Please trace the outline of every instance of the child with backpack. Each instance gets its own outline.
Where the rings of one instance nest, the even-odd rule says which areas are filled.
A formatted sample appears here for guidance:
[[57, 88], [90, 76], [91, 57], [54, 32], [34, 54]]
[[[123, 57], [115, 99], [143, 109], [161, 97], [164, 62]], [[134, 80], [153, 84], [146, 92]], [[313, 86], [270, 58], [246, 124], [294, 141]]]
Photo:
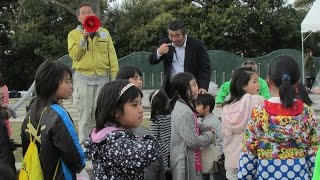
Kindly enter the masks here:
[[163, 161], [166, 174], [166, 178], [167, 180], [171, 179], [171, 174], [169, 171], [170, 146], [171, 132], [171, 119], [170, 100], [164, 90], [154, 90], [150, 95], [149, 99], [151, 106], [151, 117], [150, 132], [158, 141], [159, 142], [162, 154]]
[[[76, 179], [76, 173], [79, 173], [85, 166], [84, 154], [79, 142], [73, 122], [70, 116], [66, 110], [57, 103], [62, 99], [68, 99], [71, 97], [73, 89], [71, 81], [72, 73], [70, 69], [64, 64], [53, 61], [44, 61], [39, 67], [35, 76], [35, 88], [37, 96], [29, 112], [23, 122], [21, 129], [21, 134], [23, 149], [24, 159], [19, 176], [26, 175], [33, 175], [33, 173], [25, 172], [25, 163], [27, 166], [29, 161], [25, 160], [31, 147], [36, 151], [38, 150], [39, 154], [39, 159], [44, 179], [71, 179]], [[35, 143], [36, 147], [31, 145]]]
[[199, 125], [197, 121], [197, 115], [195, 107], [193, 103], [198, 96], [198, 86], [196, 80], [192, 74], [185, 72], [179, 73], [173, 77], [172, 82], [172, 88], [173, 92], [175, 92], [171, 101], [173, 108], [171, 115], [172, 122], [171, 127], [171, 134], [170, 157], [170, 166], [172, 173], [173, 180], [192, 179], [197, 179], [197, 176], [201, 176], [202, 167], [201, 166], [201, 155], [200, 148], [208, 145], [212, 142], [213, 138], [213, 130], [211, 129], [208, 131], [204, 132], [204, 129], [199, 129]]
[[143, 171], [144, 167], [149, 165], [150, 163], [158, 158], [160, 154], [159, 150], [159, 146], [154, 137], [147, 135], [140, 137], [132, 134], [132, 128], [135, 128], [139, 126], [143, 119], [143, 108], [141, 104], [142, 96], [143, 96], [141, 90], [127, 80], [116, 80], [104, 85], [99, 94], [97, 102], [97, 107], [95, 113], [96, 127], [91, 134], [87, 149], [92, 159], [94, 179], [113, 179], [142, 180], [144, 177]]
[[[222, 156], [223, 154], [223, 141], [221, 135], [221, 121], [212, 113], [214, 109], [215, 105], [215, 98], [210, 94], [200, 94], [196, 100], [195, 99], [196, 110], [200, 119], [199, 125], [209, 129], [213, 129], [214, 135], [214, 142], [216, 146], [217, 146], [219, 150], [215, 156], [216, 157]], [[214, 170], [218, 172], [212, 172], [205, 174], [203, 174], [203, 180], [210, 180], [210, 174], [213, 174], [214, 179], [220, 179], [219, 172], [223, 172], [223, 170], [216, 169]], [[210, 162], [211, 165], [218, 162], [218, 158], [216, 162]], [[206, 158], [210, 159], [210, 156]], [[222, 175], [223, 178], [226, 175]], [[208, 147], [203, 147], [206, 148], [210, 148]], [[207, 157], [203, 157], [201, 158], [205, 158]]]
[[320, 143], [320, 130], [319, 121], [311, 107], [305, 104], [300, 99], [296, 99], [297, 90], [300, 77], [299, 65], [291, 56], [277, 56], [271, 63], [269, 67], [268, 81], [273, 97], [267, 100], [255, 107], [250, 115], [249, 121], [246, 129], [241, 152], [240, 153], [240, 163], [238, 175], [238, 179], [299, 179], [310, 180], [313, 175], [316, 154]]
[[225, 162], [226, 176], [228, 180], [238, 180], [237, 176], [240, 156], [241, 145], [248, 120], [251, 114], [252, 109], [257, 105], [263, 102], [264, 98], [258, 95], [259, 89], [260, 87], [258, 81], [258, 73], [251, 68], [246, 67], [242, 67], [234, 71], [231, 81], [230, 92], [230, 99], [224, 103], [221, 115], [222, 119], [222, 123], [221, 132], [223, 140], [223, 149], [225, 157]]

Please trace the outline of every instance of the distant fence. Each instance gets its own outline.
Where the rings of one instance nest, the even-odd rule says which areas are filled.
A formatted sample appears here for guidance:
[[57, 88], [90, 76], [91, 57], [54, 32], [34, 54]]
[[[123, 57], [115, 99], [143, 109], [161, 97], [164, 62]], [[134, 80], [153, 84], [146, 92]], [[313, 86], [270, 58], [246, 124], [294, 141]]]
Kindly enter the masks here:
[[[292, 57], [296, 60], [299, 65], [301, 70], [301, 51], [293, 49], [280, 49], [263, 56], [255, 58], [244, 58], [228, 52], [220, 50], [209, 50], [208, 53], [210, 57], [211, 61], [211, 66], [212, 70], [211, 77], [211, 81], [215, 82], [216, 84], [220, 85], [224, 82], [230, 79], [233, 71], [239, 67], [243, 61], [247, 60], [251, 60], [257, 63], [259, 73], [262, 78], [267, 78], [268, 69], [270, 62], [276, 57], [282, 55], [288, 55]], [[136, 52], [119, 59], [119, 64], [120, 68], [124, 66], [134, 66], [140, 69], [143, 73], [143, 89], [153, 89], [161, 87], [163, 78], [163, 64], [161, 63], [154, 65], [150, 65], [148, 59], [151, 52]], [[66, 55], [57, 60], [62, 62], [71, 67], [71, 61], [70, 56]], [[314, 57], [314, 63], [317, 71], [320, 71], [320, 57]]]

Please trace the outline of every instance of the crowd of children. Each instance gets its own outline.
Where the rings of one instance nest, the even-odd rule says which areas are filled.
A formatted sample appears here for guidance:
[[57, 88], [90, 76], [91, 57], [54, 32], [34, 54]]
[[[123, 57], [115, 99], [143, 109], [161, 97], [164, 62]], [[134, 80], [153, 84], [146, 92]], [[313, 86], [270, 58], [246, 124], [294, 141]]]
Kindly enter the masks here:
[[[103, 86], [97, 99], [95, 114], [95, 127], [88, 138], [87, 155], [92, 161], [94, 179], [171, 179], [175, 180], [190, 179], [194, 180], [225, 179], [231, 180], [240, 179], [312, 179], [314, 175], [318, 177], [320, 172], [315, 172], [314, 168], [319, 168], [319, 153], [316, 161], [317, 150], [320, 143], [320, 125], [311, 107], [312, 103], [304, 86], [299, 81], [300, 76], [298, 64], [290, 56], [279, 56], [273, 60], [270, 66], [267, 80], [271, 95], [271, 99], [265, 99], [259, 95], [260, 89], [258, 73], [252, 67], [242, 67], [234, 71], [230, 83], [230, 98], [222, 104], [221, 120], [213, 114], [216, 99], [210, 94], [198, 94], [198, 87], [195, 77], [191, 74], [186, 72], [175, 75], [172, 80], [172, 89], [174, 93], [170, 100], [163, 89], [154, 90], [149, 97], [151, 112], [149, 133], [139, 135], [135, 133], [135, 129], [139, 127], [144, 117], [141, 71], [137, 67], [128, 66], [121, 68], [115, 81], [111, 81]], [[21, 134], [23, 149], [23, 155], [27, 151], [31, 138], [35, 138], [39, 153], [44, 179], [76, 179], [76, 174], [83, 170], [85, 166], [85, 155], [80, 144], [72, 118], [60, 104], [61, 99], [69, 99], [72, 94], [72, 73], [68, 67], [55, 61], [46, 61], [39, 66], [35, 76], [35, 88], [37, 95], [28, 112], [21, 128]], [[1, 133], [0, 164], [0, 172], [9, 172], [0, 176], [11, 179], [7, 176], [15, 177], [14, 158], [9, 140], [8, 128], [5, 122], [13, 113], [5, 107], [4, 86], [0, 83], [0, 103], [1, 107], [0, 120]], [[203, 169], [206, 165], [202, 161], [202, 151], [216, 145], [219, 158], [213, 162], [210, 173], [203, 173]], [[215, 165], [220, 163], [224, 171], [222, 175], [217, 172]], [[145, 175], [151, 171], [153, 176]], [[219, 165], [218, 172], [222, 171]]]
[[319, 123], [311, 107], [303, 103], [300, 99], [296, 99], [296, 95], [299, 90], [297, 86], [300, 78], [299, 67], [296, 61], [292, 58], [288, 56], [278, 56], [270, 65], [268, 82], [273, 96], [268, 100], [266, 100], [254, 108], [248, 121], [242, 146], [239, 165], [238, 178], [243, 179], [312, 179], [316, 153], [318, 149], [320, 138], [320, 128]]

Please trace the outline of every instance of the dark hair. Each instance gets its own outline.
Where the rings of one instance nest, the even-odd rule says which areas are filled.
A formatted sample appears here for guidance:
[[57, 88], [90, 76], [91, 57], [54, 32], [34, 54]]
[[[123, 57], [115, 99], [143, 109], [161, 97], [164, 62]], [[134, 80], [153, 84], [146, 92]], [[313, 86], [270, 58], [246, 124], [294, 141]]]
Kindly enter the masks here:
[[241, 67], [245, 67], [247, 65], [253, 65], [254, 67], [253, 71], [254, 70], [257, 71], [257, 65], [254, 61], [248, 60], [244, 60], [246, 61], [242, 62]]
[[154, 118], [158, 115], [163, 114], [170, 112], [168, 109], [168, 105], [170, 100], [168, 96], [167, 95], [164, 90], [155, 90], [150, 94], [149, 99], [151, 106], [151, 116], [150, 120], [153, 121], [157, 120]]
[[298, 92], [296, 98], [302, 100], [303, 102], [304, 103], [310, 106], [313, 104], [311, 103], [313, 103], [308, 94], [307, 88], [304, 86], [302, 82], [299, 82], [297, 86]]
[[309, 48], [306, 50], [307, 55], [308, 54], [311, 52], [313, 52], [313, 50]]
[[125, 66], [121, 68], [120, 68], [119, 72], [117, 74], [116, 79], [125, 79], [134, 78], [136, 74], [140, 75], [142, 78], [142, 74], [141, 71], [137, 68], [133, 66]]
[[243, 96], [246, 93], [244, 89], [242, 88], [247, 85], [248, 85], [252, 75], [256, 73], [257, 72], [250, 67], [241, 67], [233, 72], [233, 73], [230, 86], [230, 99], [223, 104], [224, 105], [233, 103], [239, 101]]
[[37, 70], [35, 77], [35, 89], [37, 96], [35, 101], [31, 108], [32, 113], [31, 115], [33, 119], [38, 119], [39, 121], [40, 113], [42, 112], [43, 108], [50, 105], [54, 103], [58, 103], [56, 99], [55, 98], [56, 92], [61, 82], [62, 82], [66, 75], [69, 75], [71, 79], [72, 77], [72, 73], [69, 67], [64, 64], [54, 61], [46, 61], [41, 64]]
[[215, 105], [215, 98], [210, 94], [199, 94], [196, 100], [195, 99], [195, 104], [198, 105], [203, 105], [204, 107], [209, 106], [210, 108], [210, 112], [211, 114], [213, 110]]
[[30, 110], [36, 99], [36, 97], [33, 97], [29, 103], [25, 108], [26, 108], [26, 112], [27, 114]]
[[80, 9], [85, 6], [88, 6], [92, 8], [93, 12], [95, 12], [94, 9], [91, 4], [87, 3], [83, 3], [79, 5], [77, 11], [77, 17], [80, 13]]
[[100, 91], [97, 101], [97, 106], [95, 112], [96, 127], [96, 131], [99, 131], [105, 127], [105, 124], [110, 123], [115, 124], [120, 127], [120, 123], [115, 116], [116, 112], [118, 111], [122, 113], [123, 113], [124, 108], [124, 104], [129, 101], [131, 102], [139, 96], [143, 97], [143, 95], [140, 89], [135, 86], [134, 85], [130, 87], [120, 96], [120, 93], [123, 88], [130, 83], [128, 80], [117, 80], [108, 83], [104, 85]]
[[188, 96], [188, 92], [191, 92], [190, 81], [196, 78], [190, 73], [186, 72], [181, 72], [183, 73], [179, 73], [173, 77], [172, 82], [172, 90], [174, 94], [171, 101], [171, 108], [172, 110], [177, 100], [180, 98], [186, 102], [188, 106], [192, 109], [192, 111], [196, 112], [195, 108], [192, 105]]
[[269, 78], [279, 90], [279, 94], [281, 103], [286, 107], [291, 107], [293, 104], [294, 99], [296, 96], [295, 89], [295, 85], [299, 80], [300, 76], [300, 72], [299, 67], [297, 63], [292, 57], [288, 56], [277, 56], [271, 63], [269, 67]]
[[174, 20], [172, 21], [168, 24], [168, 25], [167, 29], [173, 31], [181, 30], [181, 32], [183, 35], [186, 34], [187, 30], [186, 29], [186, 25], [184, 24], [185, 23], [179, 20]]

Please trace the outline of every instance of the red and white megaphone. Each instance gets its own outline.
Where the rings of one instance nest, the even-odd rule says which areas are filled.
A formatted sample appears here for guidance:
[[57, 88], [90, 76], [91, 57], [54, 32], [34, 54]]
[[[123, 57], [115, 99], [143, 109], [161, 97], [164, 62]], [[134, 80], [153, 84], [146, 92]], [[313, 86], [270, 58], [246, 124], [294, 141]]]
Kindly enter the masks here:
[[83, 26], [86, 31], [91, 32], [95, 32], [99, 29], [100, 25], [101, 24], [99, 19], [95, 16], [87, 16], [84, 21]]

